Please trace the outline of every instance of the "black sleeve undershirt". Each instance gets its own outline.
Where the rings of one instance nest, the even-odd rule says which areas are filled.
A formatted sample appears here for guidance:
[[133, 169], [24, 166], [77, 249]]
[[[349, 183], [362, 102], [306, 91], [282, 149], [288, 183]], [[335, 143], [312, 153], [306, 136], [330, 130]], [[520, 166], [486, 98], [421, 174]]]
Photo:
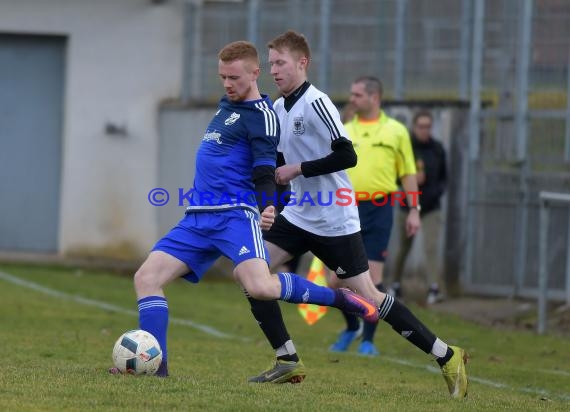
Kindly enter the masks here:
[[[288, 202], [290, 196], [285, 192], [289, 192], [291, 188], [289, 184], [284, 185], [277, 183], [276, 185], [277, 195], [279, 200], [276, 206], [278, 214], [282, 212], [284, 207]], [[282, 152], [277, 152], [277, 168], [286, 164], [284, 156]]]
[[276, 190], [275, 177], [275, 167], [271, 166], [258, 166], [253, 168], [252, 178], [255, 188], [256, 199], [260, 213], [267, 207], [271, 205], [275, 205]]
[[313, 177], [332, 173], [356, 166], [357, 162], [357, 156], [351, 141], [344, 137], [341, 137], [332, 141], [331, 145], [332, 153], [322, 158], [301, 163], [301, 169], [303, 177]]

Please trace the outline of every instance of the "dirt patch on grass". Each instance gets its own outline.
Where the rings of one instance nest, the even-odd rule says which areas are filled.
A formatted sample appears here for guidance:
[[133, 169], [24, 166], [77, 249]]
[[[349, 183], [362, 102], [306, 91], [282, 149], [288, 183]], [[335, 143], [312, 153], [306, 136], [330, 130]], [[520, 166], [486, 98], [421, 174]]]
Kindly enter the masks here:
[[[485, 326], [503, 329], [511, 329], [526, 330], [535, 332], [537, 328], [538, 314], [536, 301], [527, 299], [495, 298], [476, 296], [463, 296], [458, 298], [448, 298], [429, 307], [435, 311], [457, 315], [462, 318]], [[547, 333], [570, 336], [570, 307], [563, 302], [551, 302], [548, 307], [547, 326]], [[412, 277], [402, 281], [402, 286], [405, 302], [413, 302], [426, 308], [427, 285], [417, 278]]]
[[[500, 328], [521, 329], [532, 331], [537, 331], [537, 307], [536, 302], [527, 300], [472, 297], [464, 297], [440, 302], [432, 306], [433, 310], [446, 313], [455, 314], [466, 320], [472, 321], [482, 325]], [[570, 335], [570, 306], [550, 303], [547, 318], [547, 333]]]

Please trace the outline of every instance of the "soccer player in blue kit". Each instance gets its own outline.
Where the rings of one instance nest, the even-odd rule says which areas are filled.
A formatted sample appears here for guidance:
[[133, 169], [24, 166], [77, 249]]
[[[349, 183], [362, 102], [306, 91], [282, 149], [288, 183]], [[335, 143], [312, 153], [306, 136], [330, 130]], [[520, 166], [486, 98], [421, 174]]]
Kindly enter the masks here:
[[[171, 231], [158, 241], [146, 260], [133, 277], [138, 303], [140, 328], [149, 332], [157, 338], [163, 353], [163, 360], [156, 375], [168, 376], [167, 338], [168, 306], [162, 287], [177, 278], [183, 277], [196, 284], [217, 258], [223, 255], [232, 260], [235, 265], [233, 275], [248, 296], [261, 300], [282, 300], [293, 303], [309, 303], [336, 307], [358, 315], [371, 322], [378, 319], [378, 310], [374, 304], [347, 289], [336, 290], [316, 285], [295, 274], [289, 273], [271, 274], [268, 267], [269, 255], [263, 241], [261, 230], [269, 229], [275, 220], [275, 171], [279, 133], [279, 123], [269, 98], [258, 91], [257, 81], [260, 71], [257, 50], [250, 42], [238, 41], [226, 45], [219, 53], [219, 76], [225, 90], [225, 94], [203, 137], [197, 154], [194, 187], [184, 218]], [[115, 367], [110, 373], [118, 373]]]

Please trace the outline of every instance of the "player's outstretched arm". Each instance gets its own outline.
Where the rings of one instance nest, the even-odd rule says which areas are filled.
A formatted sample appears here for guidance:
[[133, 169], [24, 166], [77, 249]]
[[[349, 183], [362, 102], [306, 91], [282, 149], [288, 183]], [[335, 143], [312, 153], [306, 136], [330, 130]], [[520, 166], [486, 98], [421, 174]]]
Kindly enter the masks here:
[[357, 156], [351, 141], [343, 136], [331, 142], [331, 153], [325, 157], [311, 161], [303, 162], [301, 165], [301, 171], [304, 177], [310, 177], [333, 173], [342, 170], [356, 166], [357, 162]]

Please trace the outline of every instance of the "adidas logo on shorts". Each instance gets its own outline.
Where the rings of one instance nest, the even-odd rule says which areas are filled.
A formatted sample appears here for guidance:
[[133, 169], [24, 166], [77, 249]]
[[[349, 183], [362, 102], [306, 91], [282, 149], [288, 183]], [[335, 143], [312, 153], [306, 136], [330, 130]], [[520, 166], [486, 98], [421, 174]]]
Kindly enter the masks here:
[[336, 272], [334, 272], [338, 275], [342, 275], [346, 274], [346, 271], [344, 270], [339, 266], [336, 270]]
[[239, 256], [243, 255], [247, 253], [251, 253], [249, 252], [251, 251], [244, 246], [243, 245], [239, 252]]

